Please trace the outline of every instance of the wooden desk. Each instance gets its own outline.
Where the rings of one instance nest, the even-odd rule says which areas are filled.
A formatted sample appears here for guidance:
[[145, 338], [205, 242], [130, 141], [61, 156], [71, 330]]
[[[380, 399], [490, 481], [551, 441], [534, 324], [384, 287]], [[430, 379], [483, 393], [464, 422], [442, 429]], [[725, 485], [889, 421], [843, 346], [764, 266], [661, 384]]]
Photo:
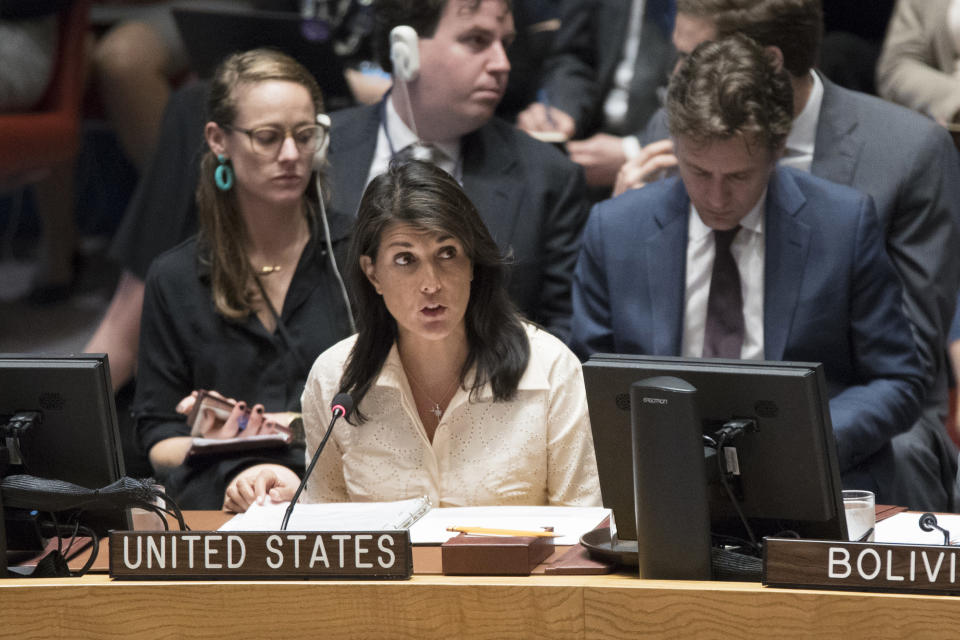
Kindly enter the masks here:
[[[113, 582], [104, 574], [75, 579], [0, 580], [0, 637], [86, 639], [146, 637], [181, 638], [408, 638], [419, 640], [462, 638], [520, 639], [701, 638], [938, 638], [948, 637], [960, 627], [960, 597], [880, 594], [853, 592], [768, 589], [753, 583], [646, 581], [625, 573], [598, 576], [462, 577], [423, 574], [402, 582], [317, 581], [287, 582]], [[226, 518], [221, 513], [188, 513], [194, 528], [214, 528]]]
[[106, 575], [93, 575], [78, 579], [0, 580], [0, 637], [86, 639], [146, 637], [183, 638], [389, 638], [520, 638], [688, 638], [944, 638], [960, 629], [960, 599], [948, 597], [766, 589], [757, 584], [731, 583], [643, 581], [626, 575], [592, 576], [533, 576], [525, 578], [460, 578], [420, 575], [407, 582], [111, 582]]

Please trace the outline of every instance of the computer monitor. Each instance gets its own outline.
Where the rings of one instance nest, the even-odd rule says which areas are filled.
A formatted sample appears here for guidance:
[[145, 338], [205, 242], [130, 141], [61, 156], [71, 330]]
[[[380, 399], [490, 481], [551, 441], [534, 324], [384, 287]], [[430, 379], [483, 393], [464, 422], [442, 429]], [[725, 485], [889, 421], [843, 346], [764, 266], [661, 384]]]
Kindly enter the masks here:
[[[24, 412], [38, 411], [41, 419], [18, 438], [21, 464], [13, 464], [0, 474], [4, 476], [16, 473], [61, 480], [92, 489], [103, 487], [123, 477], [125, 473], [107, 356], [103, 354], [85, 354], [64, 356], [0, 354], [0, 424], [7, 424], [11, 416]], [[129, 510], [104, 512], [91, 511], [83, 513], [81, 522], [102, 537], [109, 529], [125, 530], [133, 529]], [[10, 550], [16, 549], [25, 539], [8, 535], [7, 545]], [[8, 532], [13, 523], [7, 520], [5, 527]]]
[[[635, 382], [660, 377], [678, 378], [692, 386], [702, 434], [710, 436], [731, 419], [746, 419], [751, 426], [733, 441], [739, 474], [730, 479], [741, 510], [758, 538], [790, 532], [804, 538], [847, 539], [835, 442], [822, 364], [597, 354], [584, 364], [585, 383], [604, 505], [612, 510], [615, 529], [612, 546], [626, 552], [637, 545], [634, 475], [636, 470], [631, 435], [631, 387]], [[697, 473], [708, 479], [706, 496], [709, 506], [709, 528], [714, 534], [746, 538], [744, 527], [719, 479], [716, 457], [704, 446], [704, 469], [670, 468], [659, 470], [660, 477], [643, 477], [644, 482], [660, 483], [667, 492], [675, 479]], [[682, 526], [687, 515], [679, 503], [673, 513], [662, 515]], [[642, 440], [634, 446], [644, 447]]]

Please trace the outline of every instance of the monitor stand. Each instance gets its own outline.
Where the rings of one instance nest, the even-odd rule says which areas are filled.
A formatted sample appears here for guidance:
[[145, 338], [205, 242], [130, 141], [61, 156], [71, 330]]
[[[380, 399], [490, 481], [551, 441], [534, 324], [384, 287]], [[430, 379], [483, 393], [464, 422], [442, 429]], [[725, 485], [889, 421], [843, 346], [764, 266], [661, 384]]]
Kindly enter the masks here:
[[634, 474], [634, 488], [638, 546], [638, 566], [641, 577], [655, 579], [709, 580], [711, 576], [711, 551], [710, 516], [703, 453], [702, 427], [696, 404], [696, 387], [676, 377], [659, 376], [638, 381], [631, 385], [631, 422]]

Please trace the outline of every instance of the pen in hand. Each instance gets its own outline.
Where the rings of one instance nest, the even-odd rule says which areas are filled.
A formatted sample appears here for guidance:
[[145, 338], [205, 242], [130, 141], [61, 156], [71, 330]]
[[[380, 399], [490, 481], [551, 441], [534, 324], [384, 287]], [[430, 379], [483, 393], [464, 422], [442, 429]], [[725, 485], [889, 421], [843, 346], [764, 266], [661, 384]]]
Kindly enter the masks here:
[[545, 110], [547, 122], [553, 130], [557, 130], [557, 125], [552, 116], [552, 109], [547, 90], [540, 88], [537, 93], [537, 101], [543, 105]]

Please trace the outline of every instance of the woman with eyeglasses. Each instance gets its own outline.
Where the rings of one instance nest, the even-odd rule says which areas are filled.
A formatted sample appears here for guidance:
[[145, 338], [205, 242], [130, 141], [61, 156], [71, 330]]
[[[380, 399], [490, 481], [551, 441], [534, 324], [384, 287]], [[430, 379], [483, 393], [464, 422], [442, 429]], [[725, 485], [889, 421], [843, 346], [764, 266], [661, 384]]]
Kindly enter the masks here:
[[324, 113], [320, 91], [311, 74], [292, 58], [275, 51], [262, 49], [231, 55], [220, 65], [212, 81], [204, 134], [207, 144], [196, 194], [200, 233], [156, 259], [148, 272], [142, 318], [136, 395], [134, 406], [139, 441], [159, 480], [184, 509], [220, 509], [228, 482], [252, 465], [275, 464], [301, 472], [304, 458], [303, 445], [225, 455], [193, 455], [191, 431], [184, 418], [193, 408], [199, 390], [212, 390], [215, 396], [238, 399], [215, 431], [220, 435], [241, 435], [272, 430], [272, 412], [296, 411], [309, 367], [318, 354], [352, 332], [350, 316], [336, 263], [352, 226], [350, 218], [325, 216], [320, 190], [329, 121]]

